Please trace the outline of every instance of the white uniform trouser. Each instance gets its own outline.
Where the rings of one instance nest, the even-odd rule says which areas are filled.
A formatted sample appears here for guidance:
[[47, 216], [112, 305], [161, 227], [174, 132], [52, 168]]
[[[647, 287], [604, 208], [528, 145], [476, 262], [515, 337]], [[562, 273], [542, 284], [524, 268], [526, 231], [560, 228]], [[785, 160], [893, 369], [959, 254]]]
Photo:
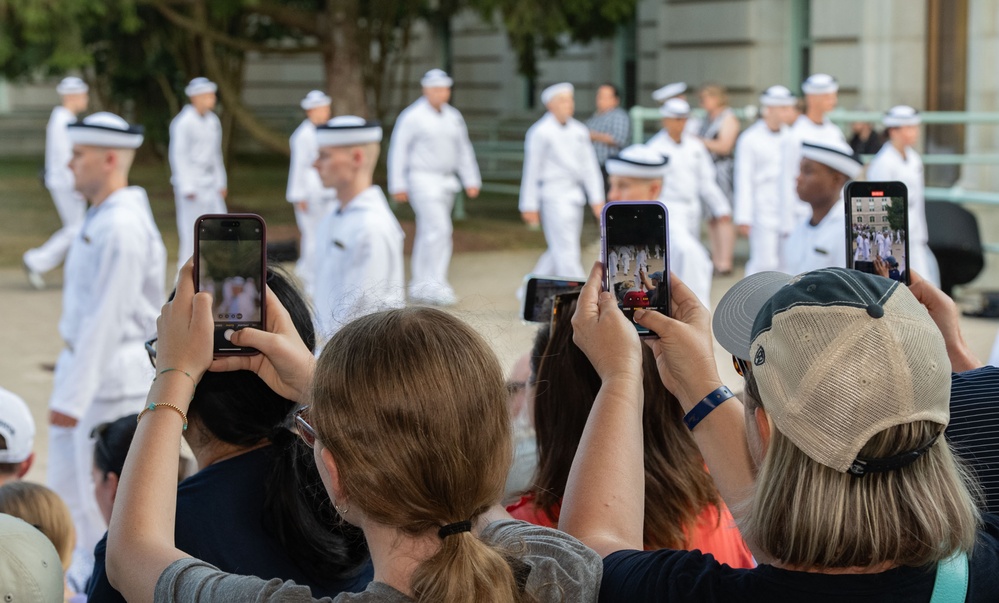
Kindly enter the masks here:
[[938, 263], [935, 256], [926, 244], [916, 244], [910, 243], [910, 263], [913, 269], [926, 280], [938, 287], [940, 286], [940, 275]]
[[218, 214], [227, 213], [225, 202], [217, 190], [199, 190], [194, 199], [188, 199], [175, 192], [179, 246], [178, 257], [178, 271], [194, 255], [194, 228], [196, 220], [201, 216], [207, 214]]
[[107, 527], [96, 501], [92, 471], [93, 465], [94, 441], [89, 437], [93, 428], [102, 423], [115, 420], [123, 416], [139, 412], [143, 407], [145, 395], [120, 399], [97, 399], [85, 412], [74, 428], [49, 426], [49, 437], [47, 485], [60, 496], [70, 509], [76, 531], [76, 546], [74, 550], [72, 564], [67, 574], [75, 581], [89, 578], [94, 564], [93, 549], [103, 535]]
[[671, 271], [684, 282], [706, 308], [711, 308], [710, 294], [714, 268], [709, 255], [703, 244], [689, 235], [681, 225], [675, 226], [671, 222], [669, 246], [670, 259], [669, 263]]
[[779, 271], [780, 259], [780, 234], [779, 227], [769, 227], [755, 224], [751, 226], [749, 240], [750, 249], [745, 271], [746, 276], [765, 271]]
[[59, 266], [64, 260], [71, 243], [81, 228], [86, 214], [87, 204], [84, 198], [78, 192], [71, 190], [49, 190], [62, 223], [62, 227], [53, 234], [42, 246], [27, 251], [23, 256], [23, 260], [30, 270], [39, 273], [45, 273]]
[[586, 274], [582, 268], [580, 242], [583, 220], [583, 206], [571, 202], [543, 200], [541, 207], [541, 221], [548, 248], [539, 259], [532, 273], [538, 275], [560, 276], [574, 278], [583, 278]]
[[316, 277], [317, 254], [316, 245], [316, 233], [319, 225], [331, 208], [331, 204], [323, 199], [306, 201], [307, 209], [304, 211], [300, 210], [298, 204], [293, 205], [297, 225], [300, 233], [299, 258], [295, 267], [295, 272], [302, 283], [306, 293], [311, 297]]
[[453, 248], [451, 215], [455, 200], [455, 193], [446, 181], [448, 177], [437, 175], [430, 178], [420, 175], [412, 174], [409, 181], [410, 186], [408, 191], [409, 201], [415, 214], [416, 230], [411, 259], [411, 279], [409, 285], [409, 295], [416, 299], [447, 299], [453, 297], [454, 292], [448, 280], [448, 271]]

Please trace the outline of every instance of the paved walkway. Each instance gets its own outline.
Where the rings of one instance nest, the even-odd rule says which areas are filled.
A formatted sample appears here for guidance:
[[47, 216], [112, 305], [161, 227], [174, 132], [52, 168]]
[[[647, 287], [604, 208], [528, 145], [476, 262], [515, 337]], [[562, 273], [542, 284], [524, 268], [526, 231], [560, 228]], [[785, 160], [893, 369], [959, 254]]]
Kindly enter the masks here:
[[[37, 461], [28, 478], [42, 482], [47, 465], [47, 404], [53, 381], [52, 366], [61, 348], [57, 327], [61, 308], [61, 275], [48, 275], [49, 287], [41, 292], [30, 289], [22, 272], [15, 269], [2, 269], [0, 273], [0, 312], [4, 325], [0, 332], [0, 385], [18, 394], [28, 401], [38, 425], [35, 447]], [[453, 312], [476, 327], [492, 344], [505, 369], [511, 367], [516, 359], [530, 348], [535, 328], [519, 321], [519, 305], [513, 294], [524, 276], [532, 268], [541, 251], [468, 252], [457, 255], [452, 264], [451, 277], [460, 301]], [[986, 359], [999, 326], [999, 321], [964, 318], [963, 329], [969, 343], [981, 359]], [[723, 380], [733, 384], [739, 383], [728, 354], [716, 345], [716, 353]], [[738, 278], [715, 278], [711, 299], [718, 300]]]

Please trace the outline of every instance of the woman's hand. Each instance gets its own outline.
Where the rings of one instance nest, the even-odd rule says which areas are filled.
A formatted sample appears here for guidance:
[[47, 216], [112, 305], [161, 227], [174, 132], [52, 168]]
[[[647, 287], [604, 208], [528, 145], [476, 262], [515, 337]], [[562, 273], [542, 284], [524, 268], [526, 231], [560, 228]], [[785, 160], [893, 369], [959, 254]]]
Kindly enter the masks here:
[[572, 323], [574, 331], [573, 341], [585, 354], [600, 377], [604, 381], [620, 376], [637, 379], [641, 383], [642, 375], [642, 358], [641, 343], [635, 328], [619, 309], [617, 300], [613, 294], [602, 290], [602, 266], [598, 261], [593, 267], [587, 280], [580, 293]]
[[210, 371], [219, 372], [242, 370], [254, 371], [273, 391], [288, 399], [299, 402], [311, 381], [316, 359], [300, 337], [288, 312], [274, 293], [267, 286], [266, 303], [266, 331], [250, 328], [239, 329], [231, 336], [231, 342], [242, 347], [253, 347], [261, 353], [250, 356], [230, 356], [217, 358], [210, 366]]
[[671, 274], [671, 318], [657, 312], [641, 309], [636, 312], [636, 321], [641, 325], [655, 332], [660, 338], [652, 343], [661, 379], [666, 387], [677, 396], [686, 412], [706, 395], [721, 385], [715, 362], [709, 312], [690, 290], [679, 278]]
[[156, 356], [157, 372], [167, 369], [175, 369], [189, 374], [197, 382], [212, 363], [214, 328], [212, 313], [212, 297], [206, 293], [196, 293], [194, 287], [192, 261], [188, 261], [181, 270], [174, 299], [163, 306], [160, 316], [157, 320], [157, 351]]

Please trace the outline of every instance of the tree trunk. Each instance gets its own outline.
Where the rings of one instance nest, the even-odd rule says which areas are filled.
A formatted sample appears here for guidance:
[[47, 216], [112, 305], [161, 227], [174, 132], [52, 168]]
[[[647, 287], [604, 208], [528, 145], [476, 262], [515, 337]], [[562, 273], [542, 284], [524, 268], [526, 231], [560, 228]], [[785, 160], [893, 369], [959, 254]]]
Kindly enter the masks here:
[[328, 32], [322, 36], [322, 55], [326, 80], [326, 88], [332, 99], [331, 109], [334, 115], [355, 115], [367, 118], [369, 114], [363, 77], [364, 53], [360, 46], [358, 0], [350, 0], [338, 1], [328, 0], [326, 7], [324, 28]]

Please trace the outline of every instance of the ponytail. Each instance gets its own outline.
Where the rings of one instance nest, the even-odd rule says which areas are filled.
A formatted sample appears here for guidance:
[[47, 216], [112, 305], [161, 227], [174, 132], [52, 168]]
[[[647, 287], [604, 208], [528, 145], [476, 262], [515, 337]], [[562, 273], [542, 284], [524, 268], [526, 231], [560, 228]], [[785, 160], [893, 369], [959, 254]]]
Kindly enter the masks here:
[[507, 556], [471, 533], [465, 532], [444, 537], [437, 553], [417, 567], [412, 578], [413, 597], [418, 603], [444, 601], [459, 603], [475, 603], [483, 601], [493, 601], [497, 603], [517, 603], [534, 600], [523, 592], [523, 585], [518, 585]]

